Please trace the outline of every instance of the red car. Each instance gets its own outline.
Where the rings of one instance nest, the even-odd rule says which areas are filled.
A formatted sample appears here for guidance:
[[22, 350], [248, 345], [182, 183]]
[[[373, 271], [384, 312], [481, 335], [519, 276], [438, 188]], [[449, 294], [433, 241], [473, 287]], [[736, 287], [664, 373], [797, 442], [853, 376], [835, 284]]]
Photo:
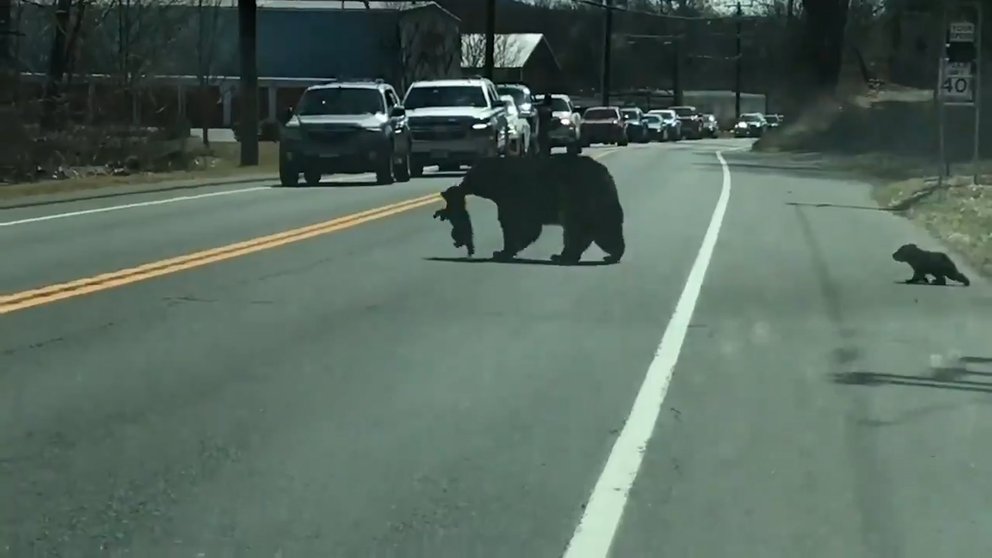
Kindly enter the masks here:
[[627, 122], [622, 117], [620, 108], [615, 106], [589, 107], [584, 113], [582, 119], [582, 129], [581, 133], [583, 144], [587, 146], [596, 143], [613, 144], [624, 146], [628, 144]]

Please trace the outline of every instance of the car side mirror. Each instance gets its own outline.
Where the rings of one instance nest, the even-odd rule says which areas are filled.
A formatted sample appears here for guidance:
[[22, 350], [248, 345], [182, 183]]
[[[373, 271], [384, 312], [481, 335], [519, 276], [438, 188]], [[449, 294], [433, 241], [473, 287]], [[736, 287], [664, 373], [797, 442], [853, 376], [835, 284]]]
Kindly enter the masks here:
[[406, 115], [406, 112], [404, 107], [400, 105], [397, 105], [392, 108], [391, 113], [391, 117], [402, 117]]

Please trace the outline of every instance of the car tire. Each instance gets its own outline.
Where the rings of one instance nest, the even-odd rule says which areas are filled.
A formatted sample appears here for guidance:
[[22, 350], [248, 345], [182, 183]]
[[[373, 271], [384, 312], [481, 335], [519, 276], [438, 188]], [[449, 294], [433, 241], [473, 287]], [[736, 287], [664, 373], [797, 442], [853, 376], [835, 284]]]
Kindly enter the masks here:
[[286, 160], [286, 153], [280, 150], [279, 157], [279, 177], [281, 186], [286, 187], [296, 187], [299, 183], [299, 170], [296, 165]]
[[309, 186], [315, 186], [319, 185], [323, 174], [315, 170], [311, 169], [304, 168], [303, 174], [305, 182]]
[[408, 182], [411, 178], [411, 160], [409, 149], [399, 163], [394, 168], [394, 176], [398, 182]]
[[567, 145], [566, 152], [569, 156], [576, 156], [582, 153], [582, 147], [578, 141], [573, 141]]
[[620, 140], [617, 145], [621, 147], [627, 146], [629, 143], [629, 141], [625, 138], [624, 138]]
[[388, 154], [379, 165], [376, 171], [376, 184], [381, 185], [386, 185], [391, 184], [395, 181], [394, 172], [393, 152], [391, 148]]
[[279, 173], [280, 183], [282, 187], [297, 187], [299, 184], [299, 171], [293, 166], [286, 164], [280, 164]]

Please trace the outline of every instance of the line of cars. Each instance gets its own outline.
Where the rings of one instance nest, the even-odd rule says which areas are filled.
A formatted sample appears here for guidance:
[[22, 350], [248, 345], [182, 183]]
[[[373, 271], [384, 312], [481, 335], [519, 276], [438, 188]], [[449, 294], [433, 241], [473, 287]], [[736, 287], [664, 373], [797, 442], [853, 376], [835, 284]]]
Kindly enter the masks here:
[[631, 142], [644, 143], [652, 141], [679, 141], [684, 139], [718, 138], [719, 129], [715, 115], [700, 113], [694, 106], [675, 106], [664, 109], [653, 109], [646, 112], [637, 107], [604, 106], [588, 107], [582, 116], [584, 124], [582, 136], [583, 144], [601, 143], [614, 144], [622, 146]]
[[780, 126], [785, 118], [780, 114], [766, 114], [754, 112], [755, 113], [742, 113], [732, 129], [734, 136], [738, 138], [761, 137], [767, 130], [776, 128]]
[[[540, 121], [535, 97], [525, 84], [496, 84], [485, 78], [473, 78], [420, 81], [411, 84], [402, 100], [392, 86], [382, 80], [334, 80], [306, 88], [294, 109], [288, 109], [281, 124], [279, 157], [280, 180], [284, 186], [296, 186], [302, 174], [306, 184], [317, 184], [326, 174], [375, 172], [377, 184], [388, 184], [422, 176], [425, 167], [436, 165], [440, 171], [454, 171], [483, 157], [537, 155]], [[552, 146], [565, 147], [570, 155], [581, 152], [580, 133], [581, 119], [567, 95], [552, 94], [550, 99], [549, 142]]]
[[279, 128], [279, 179], [285, 187], [299, 184], [301, 174], [307, 184], [317, 184], [327, 174], [375, 173], [377, 184], [404, 182], [423, 175], [425, 167], [436, 165], [441, 172], [456, 171], [486, 156], [534, 156], [562, 146], [570, 156], [581, 153], [583, 148], [594, 143], [626, 145], [630, 142], [671, 141], [718, 136], [717, 119], [688, 105], [643, 111], [636, 107], [600, 106], [579, 110], [568, 95], [554, 93], [534, 94], [527, 85], [516, 83], [496, 83], [481, 77], [413, 82], [402, 99], [391, 85], [381, 80], [333, 80], [306, 88], [295, 107], [286, 112]]

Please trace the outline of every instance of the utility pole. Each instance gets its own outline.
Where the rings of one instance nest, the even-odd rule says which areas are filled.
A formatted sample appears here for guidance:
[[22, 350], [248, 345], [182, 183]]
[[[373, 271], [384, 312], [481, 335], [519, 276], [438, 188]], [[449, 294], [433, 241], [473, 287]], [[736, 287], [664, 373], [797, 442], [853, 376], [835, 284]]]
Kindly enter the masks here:
[[495, 54], [495, 22], [496, 0], [487, 0], [485, 44], [485, 65], [484, 74], [489, 80], [494, 80]]
[[604, 0], [604, 6], [605, 10], [604, 19], [604, 33], [602, 73], [602, 92], [601, 94], [602, 106], [609, 106], [610, 96], [611, 55], [612, 33], [612, 19], [613, 15], [612, 4], [612, 0]]
[[681, 59], [680, 42], [679, 38], [674, 38], [671, 43], [673, 49], [672, 74], [673, 101], [676, 106], [682, 105], [683, 101], [683, 93], [680, 73]]
[[742, 76], [742, 8], [739, 0], [736, 4], [736, 67], [735, 90], [735, 110], [736, 118], [739, 119], [741, 114], [741, 98]]
[[238, 0], [240, 63], [240, 104], [239, 108], [240, 118], [239, 134], [240, 138], [240, 162], [242, 166], [257, 166], [259, 162], [258, 130], [258, 90], [256, 49], [257, 33], [257, 9], [256, 0]]
[[0, 104], [12, 103], [17, 97], [14, 85], [14, 73], [15, 65], [13, 61], [12, 38], [17, 32], [14, 28], [13, 21], [12, 0], [0, 0]]
[[981, 178], [978, 167], [980, 151], [980, 125], [981, 105], [980, 82], [982, 61], [981, 57], [982, 31], [982, 3], [977, 1], [957, 3], [943, 7], [944, 45], [940, 62], [938, 104], [938, 122], [940, 137], [943, 174], [950, 175], [950, 160], [944, 144], [947, 131], [943, 107], [961, 107], [973, 109], [974, 137], [972, 160], [974, 184], [978, 184]]
[[0, 0], [0, 71], [6, 71], [10, 63], [11, 53], [10, 47], [11, 43], [10, 37], [13, 33], [12, 16], [12, 0]]

